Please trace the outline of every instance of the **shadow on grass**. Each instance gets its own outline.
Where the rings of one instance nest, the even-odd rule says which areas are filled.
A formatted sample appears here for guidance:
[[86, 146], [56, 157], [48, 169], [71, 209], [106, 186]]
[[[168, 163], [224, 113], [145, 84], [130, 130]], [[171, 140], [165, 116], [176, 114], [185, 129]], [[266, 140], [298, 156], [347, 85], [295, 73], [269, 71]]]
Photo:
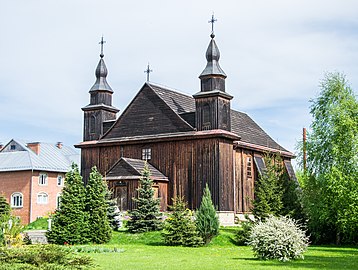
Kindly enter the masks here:
[[322, 256], [318, 256], [306, 255], [304, 260], [300, 259], [286, 262], [281, 262], [277, 260], [260, 260], [256, 258], [232, 258], [233, 260], [240, 261], [249, 261], [260, 266], [272, 266], [276, 268], [289, 269], [333, 269], [331, 270], [341, 269], [356, 270], [358, 263], [358, 257], [352, 260], [353, 257], [349, 257], [343, 256], [342, 257], [336, 256], [332, 256], [328, 257], [323, 255]]

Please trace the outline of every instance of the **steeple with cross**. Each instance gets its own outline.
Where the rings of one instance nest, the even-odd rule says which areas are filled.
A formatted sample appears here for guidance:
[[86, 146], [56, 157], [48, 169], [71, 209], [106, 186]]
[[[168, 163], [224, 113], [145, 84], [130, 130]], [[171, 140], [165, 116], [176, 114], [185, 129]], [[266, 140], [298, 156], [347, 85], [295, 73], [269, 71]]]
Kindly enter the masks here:
[[154, 71], [150, 69], [150, 66], [148, 62], [147, 69], [143, 72], [147, 74], [146, 77], [147, 75], [146, 81], [147, 79], [147, 83], [148, 81], [149, 83], [150, 73]]
[[106, 130], [105, 124], [115, 120], [116, 118], [116, 114], [119, 110], [112, 105], [112, 97], [113, 91], [107, 81], [107, 77], [108, 71], [103, 58], [104, 57], [103, 46], [105, 42], [102, 35], [101, 41], [99, 42], [101, 49], [100, 58], [99, 62], [95, 71], [96, 80], [94, 84], [89, 91], [90, 95], [90, 103], [86, 106], [81, 109], [84, 111], [84, 129], [83, 140], [86, 141], [97, 140], [103, 135]]
[[195, 98], [196, 110], [195, 118], [196, 120], [196, 127], [198, 131], [203, 130], [221, 129], [231, 131], [230, 101], [233, 97], [225, 92], [225, 80], [227, 76], [219, 64], [220, 54], [219, 50], [214, 38], [215, 37], [214, 30], [214, 24], [217, 20], [212, 13], [210, 21], [207, 22], [211, 23], [211, 39], [206, 52], [207, 65], [200, 75], [199, 78], [201, 82], [201, 87], [200, 91], [192, 96]]

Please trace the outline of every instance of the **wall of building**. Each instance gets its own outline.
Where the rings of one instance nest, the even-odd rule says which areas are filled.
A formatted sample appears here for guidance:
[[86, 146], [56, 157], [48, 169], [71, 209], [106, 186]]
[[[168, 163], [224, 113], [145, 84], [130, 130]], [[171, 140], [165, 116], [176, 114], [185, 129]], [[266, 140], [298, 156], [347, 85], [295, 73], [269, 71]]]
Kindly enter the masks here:
[[[12, 214], [21, 218], [22, 224], [27, 224], [33, 221], [38, 217], [46, 216], [57, 208], [57, 195], [61, 193], [63, 186], [58, 186], [57, 181], [58, 173], [50, 172], [45, 172], [48, 176], [47, 181], [47, 185], [39, 186], [39, 177], [40, 171], [34, 171], [28, 170], [26, 171], [0, 172], [0, 193], [4, 194], [11, 206], [11, 195], [15, 192], [21, 192], [23, 195], [23, 206], [18, 208], [12, 208]], [[39, 204], [37, 201], [37, 194], [44, 191], [48, 196], [48, 204]], [[65, 176], [62, 172], [61, 175]]]

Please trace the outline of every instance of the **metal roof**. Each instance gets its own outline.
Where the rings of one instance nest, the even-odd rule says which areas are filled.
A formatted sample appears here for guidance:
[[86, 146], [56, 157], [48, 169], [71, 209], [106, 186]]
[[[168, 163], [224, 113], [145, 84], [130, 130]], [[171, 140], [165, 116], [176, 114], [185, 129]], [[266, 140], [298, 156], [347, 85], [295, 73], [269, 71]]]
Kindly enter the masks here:
[[[0, 152], [0, 172], [11, 171], [36, 170], [60, 172], [66, 172], [70, 169], [72, 162], [79, 164], [79, 153], [71, 147], [64, 145], [60, 148], [55, 144], [40, 142], [40, 151], [38, 155], [30, 149], [27, 145], [29, 143], [19, 140], [12, 139]], [[12, 144], [20, 146], [19, 149], [11, 150], [8, 146]]]

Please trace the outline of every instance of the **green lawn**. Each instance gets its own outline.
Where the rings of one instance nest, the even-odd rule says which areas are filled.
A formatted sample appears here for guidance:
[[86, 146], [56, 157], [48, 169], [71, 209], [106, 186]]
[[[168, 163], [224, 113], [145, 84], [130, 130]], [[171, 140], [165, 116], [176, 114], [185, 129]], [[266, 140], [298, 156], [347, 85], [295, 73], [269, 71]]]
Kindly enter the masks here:
[[88, 253], [102, 269], [157, 269], [183, 270], [190, 269], [258, 269], [358, 269], [358, 249], [351, 247], [328, 247], [318, 246], [310, 247], [305, 254], [305, 259], [284, 263], [276, 261], [261, 261], [254, 258], [251, 249], [247, 247], [235, 246], [233, 238], [233, 228], [221, 230], [220, 235], [207, 247], [194, 248], [180, 247], [172, 247], [164, 246], [159, 232], [132, 235], [122, 232], [115, 233], [113, 238], [107, 246], [122, 248], [124, 251], [120, 253]]

